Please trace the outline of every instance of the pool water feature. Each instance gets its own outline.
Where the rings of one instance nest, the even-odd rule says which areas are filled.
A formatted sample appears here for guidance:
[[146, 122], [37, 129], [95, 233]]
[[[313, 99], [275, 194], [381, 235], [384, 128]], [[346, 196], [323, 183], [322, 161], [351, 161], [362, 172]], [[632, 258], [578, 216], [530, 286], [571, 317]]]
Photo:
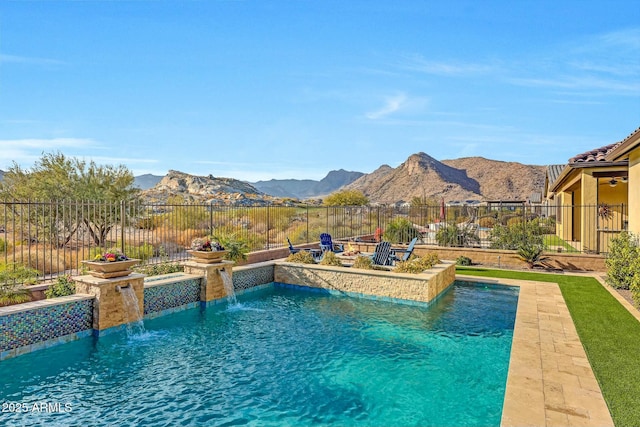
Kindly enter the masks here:
[[145, 332], [143, 317], [139, 305], [139, 301], [132, 286], [117, 287], [120, 293], [123, 301], [123, 306], [126, 322], [126, 330], [129, 335]]
[[232, 308], [222, 303], [203, 310], [192, 309], [145, 321], [146, 332], [129, 338], [126, 333], [115, 333], [96, 339], [88, 338], [0, 362], [1, 398], [2, 402], [58, 402], [71, 411], [2, 414], [8, 424], [31, 425], [54, 424], [93, 425], [238, 425], [449, 426], [500, 425], [517, 299], [517, 289], [455, 285], [428, 307], [416, 306], [331, 295], [305, 289], [293, 289], [276, 284], [272, 287], [238, 296], [239, 304]]
[[232, 278], [227, 271], [223, 269], [217, 270], [221, 277], [224, 288], [227, 296], [227, 300], [230, 305], [237, 305], [238, 303], [234, 287]]

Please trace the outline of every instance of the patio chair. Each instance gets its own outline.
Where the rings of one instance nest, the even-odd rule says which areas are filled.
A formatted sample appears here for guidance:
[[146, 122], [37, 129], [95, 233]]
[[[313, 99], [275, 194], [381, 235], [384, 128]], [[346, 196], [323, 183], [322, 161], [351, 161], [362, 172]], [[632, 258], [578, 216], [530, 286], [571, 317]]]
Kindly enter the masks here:
[[[407, 261], [413, 252], [416, 243], [418, 239], [416, 236], [411, 241], [406, 249], [392, 249], [390, 257], [392, 263], [400, 261]], [[402, 254], [401, 258], [398, 254]]]
[[374, 254], [370, 256], [374, 265], [380, 265], [384, 266], [387, 265], [391, 265], [391, 242], [382, 241], [376, 245]]
[[344, 252], [344, 245], [340, 244], [334, 244], [332, 241], [332, 236], [328, 233], [320, 233], [320, 248], [323, 253], [328, 251], [336, 253]]
[[287, 236], [287, 241], [289, 246], [289, 250], [291, 254], [293, 254], [298, 253], [298, 252], [303, 249], [297, 248], [295, 248], [292, 244], [289, 238]]
[[317, 261], [321, 260], [323, 253], [323, 251], [318, 249], [306, 248], [295, 248], [292, 244], [289, 238], [287, 236], [287, 240], [289, 247], [290, 254], [294, 254], [299, 252], [301, 251], [305, 251], [310, 252], [313, 257], [315, 261]]

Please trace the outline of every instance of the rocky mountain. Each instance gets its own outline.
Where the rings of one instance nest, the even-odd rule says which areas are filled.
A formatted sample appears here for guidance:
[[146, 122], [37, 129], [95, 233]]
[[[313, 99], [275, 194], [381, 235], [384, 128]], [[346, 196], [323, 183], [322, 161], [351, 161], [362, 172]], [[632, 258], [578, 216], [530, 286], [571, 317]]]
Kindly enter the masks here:
[[311, 180], [299, 180], [295, 179], [259, 181], [251, 183], [257, 189], [267, 194], [278, 197], [287, 197], [303, 199], [327, 195], [352, 182], [364, 175], [360, 172], [347, 171], [343, 169], [328, 172], [326, 177], [319, 181]]
[[544, 187], [546, 170], [546, 166], [527, 165], [515, 162], [508, 162], [491, 160], [480, 157], [470, 157], [450, 160], [443, 160], [442, 163], [457, 169], [466, 171], [467, 175], [480, 184], [480, 192], [485, 200], [524, 200], [537, 192], [542, 194]]
[[134, 186], [142, 190], [146, 190], [153, 187], [161, 181], [163, 177], [150, 174], [143, 174], [145, 175], [135, 176], [134, 179]]
[[235, 205], [268, 203], [274, 201], [273, 197], [264, 194], [248, 183], [231, 178], [225, 178], [210, 176], [196, 176], [177, 171], [171, 170], [152, 188], [141, 192], [142, 196], [146, 201], [154, 203], [165, 203], [173, 196], [181, 196], [184, 201], [191, 202], [214, 202], [231, 204]]
[[361, 190], [372, 202], [385, 203], [394, 203], [402, 200], [410, 201], [415, 197], [428, 197], [443, 198], [447, 201], [482, 200], [523, 200], [533, 193], [542, 191], [545, 175], [545, 167], [524, 165], [519, 163], [497, 161], [476, 157], [442, 161], [438, 161], [422, 152], [410, 156], [406, 161], [396, 168], [383, 165], [375, 171], [360, 178], [344, 188]]

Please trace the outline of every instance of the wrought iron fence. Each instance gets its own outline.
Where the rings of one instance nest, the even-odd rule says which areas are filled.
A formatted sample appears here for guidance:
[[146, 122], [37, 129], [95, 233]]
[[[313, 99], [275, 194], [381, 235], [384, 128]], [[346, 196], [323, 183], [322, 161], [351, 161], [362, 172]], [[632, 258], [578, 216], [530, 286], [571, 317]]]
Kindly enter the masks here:
[[115, 246], [130, 257], [142, 259], [146, 264], [188, 259], [186, 251], [195, 237], [210, 236], [244, 242], [251, 252], [285, 246], [287, 236], [294, 244], [317, 242], [321, 232], [329, 232], [335, 240], [374, 241], [381, 238], [396, 243], [405, 243], [417, 236], [420, 243], [429, 245], [513, 249], [527, 243], [544, 245], [547, 251], [606, 253], [611, 239], [626, 227], [628, 213], [625, 205], [536, 206], [525, 203], [494, 203], [467, 205], [413, 206], [233, 206], [213, 204], [144, 204], [132, 202], [109, 203], [85, 201], [45, 202], [23, 201], [2, 201], [0, 205], [0, 273], [23, 265], [37, 270], [39, 280], [48, 279], [60, 274], [79, 274], [82, 270], [81, 262]]

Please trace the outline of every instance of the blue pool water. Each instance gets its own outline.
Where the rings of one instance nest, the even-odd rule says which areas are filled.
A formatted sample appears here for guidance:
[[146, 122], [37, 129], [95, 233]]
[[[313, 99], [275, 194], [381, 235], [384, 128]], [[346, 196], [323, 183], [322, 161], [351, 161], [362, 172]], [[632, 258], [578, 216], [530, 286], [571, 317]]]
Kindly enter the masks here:
[[518, 292], [511, 288], [456, 285], [428, 308], [353, 298], [276, 286], [240, 296], [237, 307], [223, 304], [202, 310], [192, 309], [145, 321], [146, 333], [129, 338], [124, 331], [95, 339], [91, 337], [0, 362], [0, 403], [25, 405], [29, 413], [15, 413], [7, 409], [0, 414], [0, 425], [129, 425], [170, 426], [221, 425], [328, 426], [487, 426], [500, 424]]

